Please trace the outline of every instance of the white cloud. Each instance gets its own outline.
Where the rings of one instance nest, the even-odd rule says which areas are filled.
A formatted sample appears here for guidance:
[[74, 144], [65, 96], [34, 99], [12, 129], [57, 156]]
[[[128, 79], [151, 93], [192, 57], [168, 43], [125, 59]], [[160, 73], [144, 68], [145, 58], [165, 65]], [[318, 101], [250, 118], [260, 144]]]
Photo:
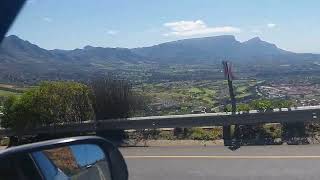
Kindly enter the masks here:
[[171, 30], [169, 33], [162, 34], [165, 36], [175, 35], [176, 36], [189, 36], [205, 34], [220, 33], [236, 33], [240, 32], [240, 29], [236, 27], [229, 26], [213, 27], [209, 27], [201, 20], [198, 20], [194, 21], [186, 21], [168, 22], [163, 25]]
[[52, 18], [48, 17], [44, 17], [43, 19], [42, 17], [42, 20], [49, 23], [53, 21]]
[[270, 23], [268, 24], [267, 25], [268, 28], [273, 28], [277, 26], [277, 25], [273, 23]]
[[107, 34], [112, 35], [116, 35], [118, 32], [119, 31], [113, 30], [107, 30]]

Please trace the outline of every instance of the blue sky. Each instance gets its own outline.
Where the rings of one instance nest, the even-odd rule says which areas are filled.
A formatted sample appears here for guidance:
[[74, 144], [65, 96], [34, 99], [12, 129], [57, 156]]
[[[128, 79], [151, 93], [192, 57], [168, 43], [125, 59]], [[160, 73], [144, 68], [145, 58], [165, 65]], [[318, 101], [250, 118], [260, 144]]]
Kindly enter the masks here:
[[218, 0], [169, 0], [29, 0], [8, 34], [15, 34], [46, 49], [68, 49], [81, 48], [87, 45], [106, 47], [139, 47], [152, 45], [173, 40], [229, 34], [235, 35], [239, 41], [244, 41], [257, 36], [266, 41], [273, 43], [284, 49], [299, 52], [313, 52], [320, 53], [320, 0], [314, 0], [303, 1], [299, 0]]
[[102, 149], [97, 145], [93, 144], [81, 144], [77, 145], [73, 145], [71, 146], [70, 147], [77, 162], [80, 166], [90, 165], [91, 164], [96, 162], [97, 161], [102, 160], [106, 158], [104, 153]]

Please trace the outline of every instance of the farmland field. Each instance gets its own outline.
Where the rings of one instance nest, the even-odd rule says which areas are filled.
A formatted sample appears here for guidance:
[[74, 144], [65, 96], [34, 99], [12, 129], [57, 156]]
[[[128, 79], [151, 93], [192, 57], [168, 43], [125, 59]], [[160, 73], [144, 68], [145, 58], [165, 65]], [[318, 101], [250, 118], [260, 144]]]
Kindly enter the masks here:
[[[207, 112], [212, 112], [221, 111], [221, 104], [228, 102], [229, 97], [228, 86], [226, 82], [222, 80], [214, 81], [202, 81], [181, 81], [175, 82], [157, 83], [153, 83], [145, 84], [136, 87], [136, 90], [148, 98], [148, 115], [182, 114], [188, 113], [199, 112], [203, 110]], [[239, 102], [240, 102], [251, 96], [257, 95], [256, 94], [253, 87], [257, 85], [257, 81], [239, 80], [234, 82], [234, 86], [236, 87], [236, 96]]]
[[1, 90], [0, 88], [0, 96], [6, 96], [15, 95], [19, 95], [20, 93], [9, 91], [5, 90]]
[[0, 84], [0, 97], [7, 97], [13, 95], [21, 95], [21, 92], [22, 94], [24, 90], [28, 88], [29, 87], [19, 87], [14, 85], [4, 84]]

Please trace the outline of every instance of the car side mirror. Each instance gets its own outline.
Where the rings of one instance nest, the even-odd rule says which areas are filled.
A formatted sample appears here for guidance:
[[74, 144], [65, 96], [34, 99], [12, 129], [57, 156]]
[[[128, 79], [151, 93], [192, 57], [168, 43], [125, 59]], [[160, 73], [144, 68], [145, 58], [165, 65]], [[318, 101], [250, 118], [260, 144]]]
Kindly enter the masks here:
[[0, 177], [7, 179], [76, 179], [80, 180], [84, 179], [101, 180], [128, 180], [128, 172], [126, 164], [119, 150], [111, 143], [102, 138], [93, 136], [83, 136], [81, 137], [65, 138], [40, 142], [9, 148], [3, 151], [0, 151]]

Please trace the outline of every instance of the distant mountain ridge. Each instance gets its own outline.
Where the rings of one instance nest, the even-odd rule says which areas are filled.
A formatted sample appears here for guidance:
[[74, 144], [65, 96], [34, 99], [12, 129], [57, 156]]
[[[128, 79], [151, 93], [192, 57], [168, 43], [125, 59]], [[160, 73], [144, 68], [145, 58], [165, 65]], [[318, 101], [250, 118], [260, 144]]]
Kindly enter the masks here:
[[299, 54], [283, 50], [279, 48], [274, 44], [263, 41], [258, 37], [249, 40], [244, 42], [237, 41], [234, 36], [230, 35], [226, 35], [222, 36], [217, 36], [201, 38], [197, 38], [181, 40], [165, 43], [149, 47], [137, 48], [133, 49], [132, 51], [142, 56], [143, 56], [160, 61], [168, 62], [191, 63], [194, 61], [197, 62], [206, 62], [219, 61], [227, 59], [231, 61], [244, 62], [254, 62], [268, 60], [288, 60], [292, 59], [295, 60], [299, 57], [294, 57]]
[[149, 60], [134, 53], [130, 49], [120, 48], [105, 48], [88, 46], [82, 49], [66, 50], [47, 50], [42, 48], [27, 41], [23, 40], [16, 36], [12, 35], [5, 38], [0, 46], [0, 81], [5, 82], [23, 82], [29, 84], [33, 84], [39, 81], [46, 80], [59, 80], [63, 79], [76, 80], [83, 80], [100, 75], [108, 73], [116, 73], [118, 68], [126, 64], [138, 64], [143, 61]]
[[110, 48], [86, 46], [82, 49], [66, 50], [47, 50], [22, 39], [14, 35], [5, 38], [0, 46], [0, 79], [23, 79], [26, 74], [36, 80], [39, 76], [43, 79], [50, 77], [62, 78], [67, 77], [72, 79], [80, 77], [84, 74], [88, 74], [92, 75], [96, 72], [105, 73], [112, 71], [118, 73], [125, 73], [130, 76], [129, 70], [135, 71], [137, 67], [142, 68], [148, 67], [153, 70], [161, 65], [176, 64], [183, 64], [187, 65], [219, 63], [223, 60], [227, 60], [245, 65], [249, 63], [271, 65], [276, 64], [299, 63], [320, 61], [320, 55], [308, 53], [296, 53], [280, 49], [275, 45], [262, 40], [256, 37], [244, 42], [239, 42], [233, 35], [228, 35], [187, 39], [169, 42], [147, 47], [129, 49], [125, 48]]
[[119, 61], [119, 60], [132, 62], [136, 62], [142, 60], [143, 58], [136, 54], [132, 53], [129, 49], [123, 48], [107, 48], [87, 46], [82, 49], [66, 50], [47, 50], [42, 48], [27, 41], [25, 41], [14, 35], [12, 35], [5, 38], [2, 43], [0, 47], [0, 60], [4, 60], [3, 56], [9, 56], [17, 61], [24, 60], [32, 60], [44, 62], [53, 61], [58, 62], [73, 62], [78, 61], [86, 62], [109, 61]]
[[202, 62], [207, 63], [215, 61], [227, 60], [246, 63], [246, 62], [273, 61], [285, 61], [287, 62], [299, 60], [307, 60], [314, 59], [319, 60], [320, 55], [316, 54], [306, 53], [301, 54], [283, 50], [279, 48], [275, 45], [261, 40], [258, 36], [247, 41], [243, 42], [236, 40], [234, 36], [230, 35], [214, 36], [210, 37], [186, 39], [169, 42], [147, 47], [129, 49], [125, 48], [109, 48], [86, 46], [82, 49], [66, 50], [47, 50], [22, 39], [12, 34], [4, 39], [0, 48], [0, 61], [14, 60], [17, 62], [21, 61], [56, 62], [75, 62], [84, 63], [116, 61], [121, 61], [133, 63], [141, 61], [152, 61], [158, 63], [183, 63], [190, 64]]

